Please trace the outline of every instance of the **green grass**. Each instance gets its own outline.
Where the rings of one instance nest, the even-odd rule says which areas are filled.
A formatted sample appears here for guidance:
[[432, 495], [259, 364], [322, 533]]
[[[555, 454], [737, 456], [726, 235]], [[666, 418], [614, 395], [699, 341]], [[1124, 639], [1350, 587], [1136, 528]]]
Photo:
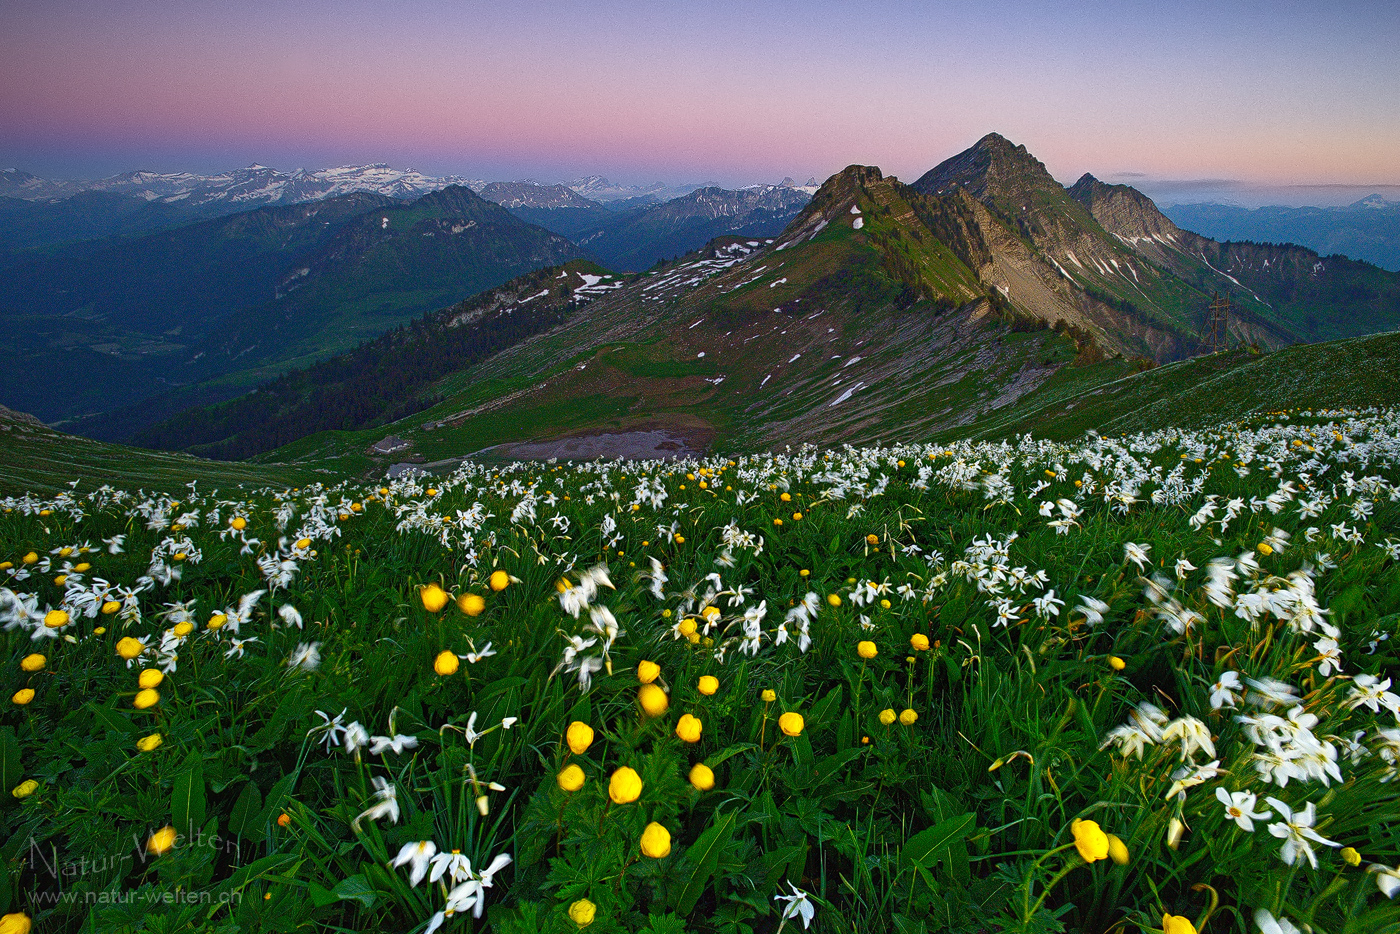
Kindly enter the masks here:
[[[167, 492], [128, 494], [52, 481], [43, 495], [0, 499], [0, 632], [10, 693], [33, 689], [0, 711], [0, 786], [0, 846], [8, 862], [0, 912], [25, 912], [40, 931], [417, 931], [448, 906], [449, 887], [413, 883], [394, 857], [421, 840], [483, 872], [500, 856], [480, 921], [462, 900], [443, 931], [576, 932], [567, 912], [593, 905], [592, 932], [794, 931], [775, 896], [808, 893], [816, 931], [1151, 932], [1172, 914], [1219, 934], [1255, 934], [1257, 909], [1325, 934], [1394, 930], [1400, 915], [1364, 866], [1400, 864], [1400, 797], [1385, 732], [1394, 718], [1354, 702], [1355, 677], [1396, 670], [1395, 620], [1400, 618], [1400, 465], [1394, 449], [1400, 414], [1318, 414], [1114, 441], [916, 444], [658, 464], [470, 464], [449, 478], [367, 484], [211, 488], [131, 461], [124, 483]], [[1294, 726], [1335, 746], [1338, 775], [1268, 783], [1238, 713], [1289, 713]], [[1216, 788], [1317, 806], [1317, 867], [1284, 864], [1267, 816], [1248, 834], [1226, 819]], [[1297, 698], [1275, 708], [1243, 696], [1215, 710], [1212, 685], [1228, 672], [1290, 684]], [[1145, 702], [1176, 724], [1136, 757], [1111, 740]], [[648, 717], [639, 708], [639, 663], [655, 662], [669, 709]], [[381, 737], [374, 751], [325, 743], [327, 718]], [[610, 776], [627, 766], [642, 779], [638, 800], [609, 800]], [[155, 705], [137, 709], [138, 671], [164, 668]], [[1217, 557], [1236, 573], [1223, 608], [1206, 585]], [[1342, 674], [1321, 667], [1320, 625], [1335, 627]], [[1181, 769], [1216, 761], [1179, 801], [1166, 793]], [[1254, 592], [1293, 595], [1251, 621]], [[124, 638], [147, 638], [146, 652], [129, 667], [117, 647]], [[641, 849], [650, 824], [666, 829], [670, 853]], [[593, 729], [592, 742], [572, 750], [563, 739], [575, 720]], [[231, 623], [243, 595], [267, 590], [278, 569], [290, 574]], [[165, 826], [182, 835], [159, 856], [146, 843]], [[1126, 863], [1102, 858], [1105, 832], [1123, 841]], [[566, 793], [556, 778], [569, 765], [582, 769], [583, 786]], [[1213, 737], [1214, 751], [1188, 748], [1172, 732]], [[698, 742], [676, 735], [683, 714], [701, 720]], [[1200, 528], [1189, 522], [1210, 496], [1218, 511]], [[691, 785], [697, 763], [714, 772], [712, 790]], [[1342, 747], [1358, 734], [1373, 754], [1353, 759]], [[569, 411], [539, 409], [534, 422], [568, 422]], [[585, 692], [577, 668], [584, 657], [598, 665]], [[1294, 612], [1313, 598], [1325, 614], [1310, 621]], [[376, 807], [379, 787], [393, 788], [395, 811]], [[1145, 571], [1132, 564], [1128, 542], [1148, 552]], [[481, 598], [469, 615], [448, 596]], [[807, 622], [787, 614], [810, 598]]]

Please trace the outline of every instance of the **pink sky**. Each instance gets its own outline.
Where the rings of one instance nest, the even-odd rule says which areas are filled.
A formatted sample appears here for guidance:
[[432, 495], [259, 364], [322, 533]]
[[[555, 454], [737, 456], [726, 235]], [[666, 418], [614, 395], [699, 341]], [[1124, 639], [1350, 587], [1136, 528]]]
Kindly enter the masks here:
[[824, 177], [850, 163], [869, 163], [910, 180], [991, 130], [1027, 145], [1060, 180], [1134, 172], [1152, 179], [1228, 179], [1268, 185], [1296, 183], [1400, 184], [1400, 71], [1394, 64], [1400, 21], [1389, 4], [1101, 3], [778, 3], [542, 2], [507, 6], [463, 3], [217, 4], [199, 0], [131, 3], [12, 0], [0, 46], [0, 162], [46, 175], [105, 174], [129, 168], [215, 170], [257, 161], [284, 168], [378, 161], [476, 177], [562, 179], [599, 172], [626, 181], [750, 183], [788, 175]]

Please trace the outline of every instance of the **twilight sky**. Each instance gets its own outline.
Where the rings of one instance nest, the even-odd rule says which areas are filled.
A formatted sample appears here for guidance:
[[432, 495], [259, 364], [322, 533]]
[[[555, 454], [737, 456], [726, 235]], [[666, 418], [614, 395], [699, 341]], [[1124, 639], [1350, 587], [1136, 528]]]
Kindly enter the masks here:
[[[748, 183], [828, 175], [853, 162], [876, 164], [908, 181], [993, 130], [1025, 145], [1066, 184], [1085, 171], [1161, 193], [1202, 189], [1287, 191], [1286, 186], [1400, 186], [1400, 17], [1392, 1], [1319, 3], [1288, 0], [1163, 0], [974, 2], [593, 0], [481, 3], [474, 0], [279, 0], [0, 0], [0, 162], [50, 177], [95, 177], [129, 169], [216, 171], [258, 162], [284, 169], [382, 161], [435, 174], [558, 181], [596, 172], [620, 181]], [[1361, 196], [1338, 187], [1340, 202]]]

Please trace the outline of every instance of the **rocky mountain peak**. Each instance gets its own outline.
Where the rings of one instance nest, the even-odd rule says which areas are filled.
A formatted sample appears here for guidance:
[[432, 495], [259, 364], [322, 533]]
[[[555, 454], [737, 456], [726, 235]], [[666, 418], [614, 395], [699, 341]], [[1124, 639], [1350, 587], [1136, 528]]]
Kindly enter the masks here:
[[912, 187], [927, 194], [947, 193], [953, 187], [963, 188], [979, 200], [1015, 200], [1015, 195], [1028, 189], [1047, 186], [1060, 187], [1041, 162], [1028, 152], [1024, 145], [1017, 145], [996, 133], [989, 133], [971, 147], [939, 164], [915, 181]]
[[1127, 185], [1105, 183], [1086, 172], [1068, 191], [1071, 197], [1086, 208], [1105, 230], [1125, 240], [1137, 238], [1152, 239], [1171, 239], [1181, 231], [1160, 212], [1153, 201], [1141, 192]]

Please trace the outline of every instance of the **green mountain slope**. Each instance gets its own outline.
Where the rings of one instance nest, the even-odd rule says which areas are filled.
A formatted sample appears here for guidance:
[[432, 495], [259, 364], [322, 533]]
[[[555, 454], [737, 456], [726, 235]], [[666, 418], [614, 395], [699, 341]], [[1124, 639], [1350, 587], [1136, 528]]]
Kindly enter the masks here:
[[[536, 268], [565, 261], [580, 254], [567, 240], [525, 223], [462, 187], [449, 187], [409, 203], [365, 193], [258, 210], [136, 238], [75, 245], [35, 255], [5, 271], [12, 284], [0, 296], [0, 310], [12, 324], [1, 344], [17, 362], [0, 375], [0, 399], [50, 421], [127, 408], [125, 416], [83, 420], [78, 430], [105, 439], [124, 439], [162, 415], [243, 392], [295, 364], [308, 363], [348, 348], [409, 320]], [[65, 373], [65, 391], [54, 392], [44, 376]], [[152, 406], [131, 408], [159, 394]]]
[[316, 481], [335, 482], [343, 477], [335, 468], [322, 465], [253, 465], [204, 460], [184, 454], [159, 453], [85, 439], [51, 429], [31, 416], [0, 407], [0, 495], [47, 494], [70, 489], [75, 480], [84, 491], [106, 483], [129, 490], [140, 488], [174, 491], [194, 481], [204, 487], [292, 487]]
[[1282, 410], [1354, 409], [1400, 405], [1400, 333], [1392, 333], [1312, 344], [1295, 344], [1266, 354], [1240, 349], [1178, 362], [1115, 379], [1097, 380], [1103, 373], [1085, 373], [1096, 385], [1068, 392], [1049, 386], [1028, 395], [975, 427], [972, 436], [991, 438], [1033, 432], [1036, 436], [1062, 440], [1077, 437], [1092, 429], [1104, 434], [1132, 433], [1170, 427], [1198, 429]]

